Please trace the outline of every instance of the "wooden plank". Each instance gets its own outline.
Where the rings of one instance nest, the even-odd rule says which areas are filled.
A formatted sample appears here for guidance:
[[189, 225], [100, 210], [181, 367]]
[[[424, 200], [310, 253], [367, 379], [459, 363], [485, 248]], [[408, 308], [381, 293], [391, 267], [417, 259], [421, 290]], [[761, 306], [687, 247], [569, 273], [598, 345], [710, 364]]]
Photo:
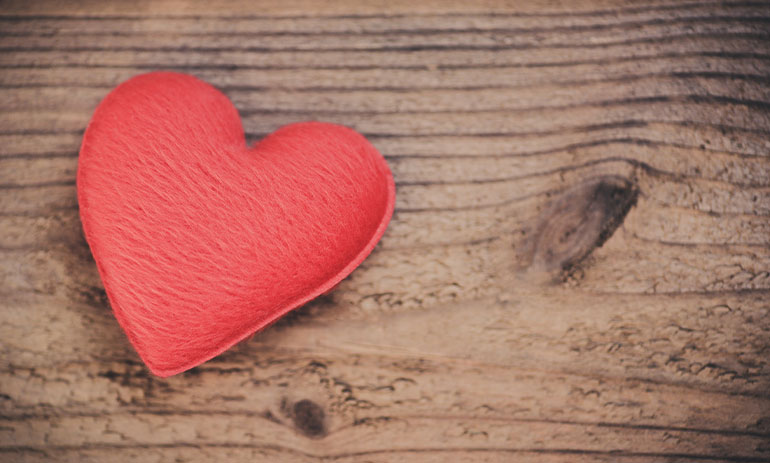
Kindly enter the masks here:
[[[429, 0], [416, 5], [412, 2], [397, 0], [384, 5], [378, 1], [368, 0], [355, 2], [345, 1], [330, 5], [320, 5], [312, 0], [264, 1], [257, 5], [242, 0], [234, 1], [169, 0], [161, 2], [142, 0], [128, 4], [121, 2], [104, 2], [93, 0], [81, 0], [65, 5], [53, 0], [45, 0], [32, 8], [22, 0], [5, 1], [4, 8], [9, 14], [21, 16], [57, 16], [96, 17], [100, 20], [102, 16], [135, 18], [154, 15], [167, 17], [192, 16], [204, 18], [222, 16], [242, 16], [246, 15], [278, 17], [289, 16], [340, 16], [344, 17], [364, 15], [381, 16], [396, 16], [434, 14], [438, 11], [447, 15], [508, 13], [522, 15], [552, 15], [556, 16], [631, 13], [652, 9], [666, 13], [684, 8], [690, 8], [694, 4], [675, 0], [646, 0], [644, 4], [630, 5], [624, 0], [576, 0], [570, 1], [534, 0], [523, 5], [513, 1], [485, 0], [471, 4], [457, 0]], [[729, 3], [740, 4], [745, 2], [734, 1]], [[718, 5], [724, 2], [707, 2]]]
[[[440, 2], [338, 2], [332, 5], [292, 0], [247, 3], [175, 2], [5, 2], [0, 13], [0, 425], [0, 459], [12, 461], [433, 461], [616, 462], [679, 461], [757, 462], [770, 460], [770, 132], [770, 45], [767, 28], [770, 9], [765, 2], [714, 2], [583, 0], [576, 2]], [[240, 111], [249, 144], [289, 121], [319, 119], [346, 124], [363, 132], [388, 159], [398, 190], [394, 220], [374, 253], [331, 294], [314, 301], [221, 356], [189, 372], [163, 380], [148, 374], [115, 321], [80, 227], [75, 190], [77, 154], [84, 129], [96, 105], [113, 86], [135, 74], [159, 68], [191, 72], [223, 89]]]

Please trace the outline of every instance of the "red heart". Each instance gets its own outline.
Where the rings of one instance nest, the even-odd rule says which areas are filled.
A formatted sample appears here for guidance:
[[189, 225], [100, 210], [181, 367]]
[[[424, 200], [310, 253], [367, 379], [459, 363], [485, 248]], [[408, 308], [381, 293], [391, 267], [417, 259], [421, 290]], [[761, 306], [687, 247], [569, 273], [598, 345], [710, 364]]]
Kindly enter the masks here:
[[248, 149], [239, 115], [227, 97], [208, 84], [185, 74], [158, 72], [134, 77], [115, 88], [99, 105], [85, 133], [80, 153], [77, 179], [79, 207], [85, 235], [95, 259], [114, 313], [137, 352], [155, 375], [168, 376], [187, 370], [217, 355], [297, 307], [334, 287], [367, 257], [382, 236], [393, 212], [396, 191], [386, 161], [366, 139], [352, 129], [328, 123], [304, 122], [283, 127]]

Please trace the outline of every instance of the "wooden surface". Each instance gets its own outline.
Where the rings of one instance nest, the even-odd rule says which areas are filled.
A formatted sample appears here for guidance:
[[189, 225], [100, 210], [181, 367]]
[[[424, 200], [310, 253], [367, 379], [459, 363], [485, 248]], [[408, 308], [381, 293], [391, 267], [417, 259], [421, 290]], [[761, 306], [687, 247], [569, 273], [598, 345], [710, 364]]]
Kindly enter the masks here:
[[[166, 2], [4, 2], [0, 18], [0, 461], [198, 461], [373, 462], [472, 461], [505, 462], [770, 461], [770, 5], [762, 2], [480, 2], [319, 2], [270, 0], [263, 4]], [[388, 159], [397, 180], [396, 214], [385, 237], [369, 259], [333, 292], [201, 367], [163, 381], [148, 374], [113, 318], [79, 224], [74, 177], [80, 138], [94, 108], [110, 88], [132, 75], [157, 68], [190, 72], [220, 87], [238, 106], [251, 142], [290, 121], [317, 119], [346, 124], [364, 133]]]

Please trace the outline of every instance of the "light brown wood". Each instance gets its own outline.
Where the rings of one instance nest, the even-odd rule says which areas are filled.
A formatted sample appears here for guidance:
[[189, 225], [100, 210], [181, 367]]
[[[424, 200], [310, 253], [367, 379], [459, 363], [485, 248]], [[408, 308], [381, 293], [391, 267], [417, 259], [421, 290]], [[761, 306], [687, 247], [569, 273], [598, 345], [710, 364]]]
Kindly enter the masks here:
[[[0, 3], [0, 460], [5, 461], [520, 461], [525, 462], [770, 461], [770, 6], [762, 2], [436, 2], [284, 2], [165, 2]], [[151, 376], [131, 348], [112, 315], [80, 226], [74, 186], [80, 138], [95, 106], [111, 87], [132, 75], [155, 68], [190, 72], [219, 86], [239, 107], [250, 142], [293, 120], [319, 119], [346, 124], [364, 133], [388, 159], [398, 184], [396, 214], [378, 249], [339, 288], [221, 356], [189, 372], [165, 380]]]

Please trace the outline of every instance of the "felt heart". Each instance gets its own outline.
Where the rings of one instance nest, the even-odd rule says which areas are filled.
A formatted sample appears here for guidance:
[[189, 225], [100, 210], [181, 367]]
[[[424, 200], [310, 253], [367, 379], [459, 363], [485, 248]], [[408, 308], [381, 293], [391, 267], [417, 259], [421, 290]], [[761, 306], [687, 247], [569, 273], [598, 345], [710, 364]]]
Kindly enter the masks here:
[[311, 121], [284, 126], [251, 148], [247, 147], [239, 114], [227, 97], [207, 83], [185, 74], [157, 72], [137, 76], [119, 85], [100, 103], [85, 133], [80, 152], [77, 180], [79, 208], [84, 230], [116, 318], [141, 358], [155, 375], [168, 376], [187, 370], [217, 355], [306, 302], [330, 290], [364, 260], [382, 236], [393, 212], [395, 196], [394, 180], [384, 159], [364, 137], [348, 127]]

